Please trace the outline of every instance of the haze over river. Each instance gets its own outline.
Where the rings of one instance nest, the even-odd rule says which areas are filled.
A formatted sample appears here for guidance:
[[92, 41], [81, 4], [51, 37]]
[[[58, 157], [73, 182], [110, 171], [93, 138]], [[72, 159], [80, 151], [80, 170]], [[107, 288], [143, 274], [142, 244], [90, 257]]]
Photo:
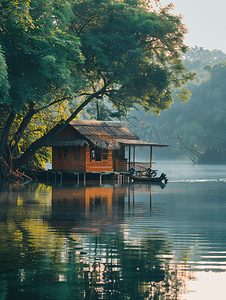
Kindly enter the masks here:
[[101, 187], [96, 185], [89, 186], [66, 184], [62, 186], [53, 186], [35, 183], [17, 186], [10, 186], [0, 192], [0, 300], [17, 300], [50, 299], [54, 300], [85, 299], [184, 299], [192, 300], [225, 299], [226, 265], [226, 166], [208, 165], [202, 166], [178, 162], [174, 163], [158, 162], [154, 167], [167, 174], [169, 181], [166, 185], [136, 184], [115, 185], [103, 183]]

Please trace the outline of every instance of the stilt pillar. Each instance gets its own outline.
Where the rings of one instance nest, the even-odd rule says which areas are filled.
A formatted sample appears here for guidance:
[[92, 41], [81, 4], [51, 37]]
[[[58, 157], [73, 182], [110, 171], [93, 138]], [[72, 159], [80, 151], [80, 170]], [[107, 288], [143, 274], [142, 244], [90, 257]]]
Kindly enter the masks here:
[[58, 172], [54, 172], [55, 178], [55, 184], [57, 184], [57, 178]]
[[133, 166], [135, 169], [135, 146], [133, 146]]
[[152, 168], [152, 146], [150, 146], [150, 168]]
[[129, 145], [129, 170], [127, 171], [130, 171], [131, 165], [130, 166], [131, 156], [131, 147]]
[[60, 180], [60, 185], [62, 185], [63, 179], [63, 172], [59, 172]]

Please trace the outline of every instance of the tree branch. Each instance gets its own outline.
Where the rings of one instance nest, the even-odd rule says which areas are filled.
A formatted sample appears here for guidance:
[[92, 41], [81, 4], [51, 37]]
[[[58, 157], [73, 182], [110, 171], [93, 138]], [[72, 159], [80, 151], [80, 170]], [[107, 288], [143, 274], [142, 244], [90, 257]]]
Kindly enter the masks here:
[[19, 128], [13, 138], [9, 145], [9, 149], [12, 154], [14, 150], [15, 150], [22, 136], [30, 121], [34, 114], [38, 112], [34, 109], [35, 103], [31, 101], [27, 115], [24, 117], [22, 122], [21, 123]]
[[16, 115], [14, 111], [12, 110], [7, 120], [5, 127], [4, 127], [0, 143], [0, 156], [2, 156], [5, 150], [7, 144], [7, 140], [9, 135], [10, 130], [15, 118], [15, 114]]
[[88, 19], [86, 23], [85, 21], [85, 24], [83, 26], [81, 25], [79, 30], [77, 32], [78, 37], [79, 36], [84, 28], [95, 18], [97, 17], [98, 19], [99, 15], [95, 15], [93, 16], [89, 19]]
[[27, 114], [24, 118], [20, 125], [20, 126], [9, 145], [9, 149], [12, 154], [14, 150], [15, 150], [25, 130], [29, 124], [30, 121], [33, 116], [37, 113], [57, 103], [61, 102], [70, 98], [72, 96], [69, 96], [62, 98], [52, 102], [49, 104], [38, 109], [34, 109], [35, 103], [33, 102], [30, 103], [29, 109]]
[[71, 115], [63, 124], [58, 123], [54, 128], [49, 131], [49, 133], [44, 135], [31, 144], [28, 148], [23, 154], [22, 156], [14, 161], [14, 165], [16, 169], [20, 168], [23, 165], [27, 163], [30, 159], [45, 143], [47, 141], [51, 138], [52, 138], [61, 132], [83, 109], [92, 99], [96, 98], [100, 95], [103, 95], [106, 89], [106, 85], [104, 87], [95, 93], [91, 94], [85, 101], [78, 106], [78, 107]]
[[185, 144], [183, 141], [182, 137], [178, 136], [177, 137], [177, 138], [181, 143], [186, 150], [195, 155], [199, 158], [200, 157], [202, 153], [200, 153], [200, 152], [190, 148], [186, 145]]

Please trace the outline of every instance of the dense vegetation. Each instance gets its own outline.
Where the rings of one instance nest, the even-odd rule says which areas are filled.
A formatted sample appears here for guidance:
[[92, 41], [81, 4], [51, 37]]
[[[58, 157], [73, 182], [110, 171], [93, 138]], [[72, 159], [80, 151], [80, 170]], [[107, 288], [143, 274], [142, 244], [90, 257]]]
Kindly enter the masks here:
[[[183, 158], [188, 157], [195, 162], [202, 163], [226, 163], [226, 157], [225, 153], [226, 143], [226, 139], [224, 131], [226, 127], [226, 86], [225, 82], [226, 74], [226, 56], [223, 52], [216, 50], [211, 51], [196, 47], [189, 50], [184, 57], [184, 64], [189, 71], [196, 71], [197, 75], [194, 81], [189, 83], [189, 89], [192, 95], [189, 101], [182, 104], [176, 99], [174, 104], [166, 112], [161, 112], [160, 116], [151, 116], [149, 113], [145, 115], [142, 111], [132, 111], [130, 114], [134, 124], [139, 125], [146, 128], [146, 137], [148, 132], [153, 141], [157, 141], [153, 129], [153, 123], [155, 126], [155, 133], [158, 133], [157, 138], [163, 142], [171, 145], [168, 152], [171, 158]], [[138, 124], [141, 119], [143, 123]], [[134, 120], [138, 120], [137, 124]]]
[[1, 88], [0, 99], [0, 118], [1, 132], [0, 155], [2, 159], [2, 172], [6, 173], [11, 170], [18, 170], [27, 163], [39, 164], [47, 158], [48, 151], [42, 148], [47, 139], [53, 135], [52, 127], [61, 119], [67, 117], [54, 134], [61, 130], [91, 102], [100, 103], [104, 100], [111, 104], [114, 109], [115, 117], [121, 117], [125, 115], [128, 108], [139, 105], [146, 111], [158, 112], [169, 107], [173, 102], [172, 92], [174, 88], [178, 88], [181, 101], [187, 100], [190, 94], [187, 89], [186, 83], [193, 78], [193, 74], [188, 72], [182, 63], [181, 55], [188, 50], [183, 41], [186, 30], [180, 17], [171, 14], [169, 8], [154, 10], [150, 5], [150, 1], [140, 0], [111, 1], [103, 0], [55, 0], [51, 1], [43, 0], [18, 1], [14, 0], [2, 0], [0, 4], [0, 28], [1, 32], [0, 43], [0, 84]]

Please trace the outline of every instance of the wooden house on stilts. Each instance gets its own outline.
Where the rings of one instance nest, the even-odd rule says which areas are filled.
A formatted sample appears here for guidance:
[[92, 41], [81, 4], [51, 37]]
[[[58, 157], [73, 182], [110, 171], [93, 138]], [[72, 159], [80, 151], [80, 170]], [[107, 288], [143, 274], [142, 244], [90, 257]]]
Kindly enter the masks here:
[[[84, 181], [86, 178], [87, 174], [100, 174], [100, 179], [102, 175], [113, 174], [119, 175], [129, 171], [132, 166], [137, 169], [138, 168], [152, 167], [152, 147], [167, 147], [167, 145], [157, 144], [146, 142], [142, 142], [139, 137], [128, 130], [121, 122], [113, 121], [73, 120], [58, 134], [47, 141], [46, 146], [52, 147], [52, 172], [58, 173], [69, 172], [78, 174], [78, 180], [79, 178], [79, 174], [84, 174]], [[150, 161], [146, 163], [140, 163], [135, 161], [135, 147], [150, 147]], [[126, 159], [125, 150], [127, 146], [128, 154]]]

